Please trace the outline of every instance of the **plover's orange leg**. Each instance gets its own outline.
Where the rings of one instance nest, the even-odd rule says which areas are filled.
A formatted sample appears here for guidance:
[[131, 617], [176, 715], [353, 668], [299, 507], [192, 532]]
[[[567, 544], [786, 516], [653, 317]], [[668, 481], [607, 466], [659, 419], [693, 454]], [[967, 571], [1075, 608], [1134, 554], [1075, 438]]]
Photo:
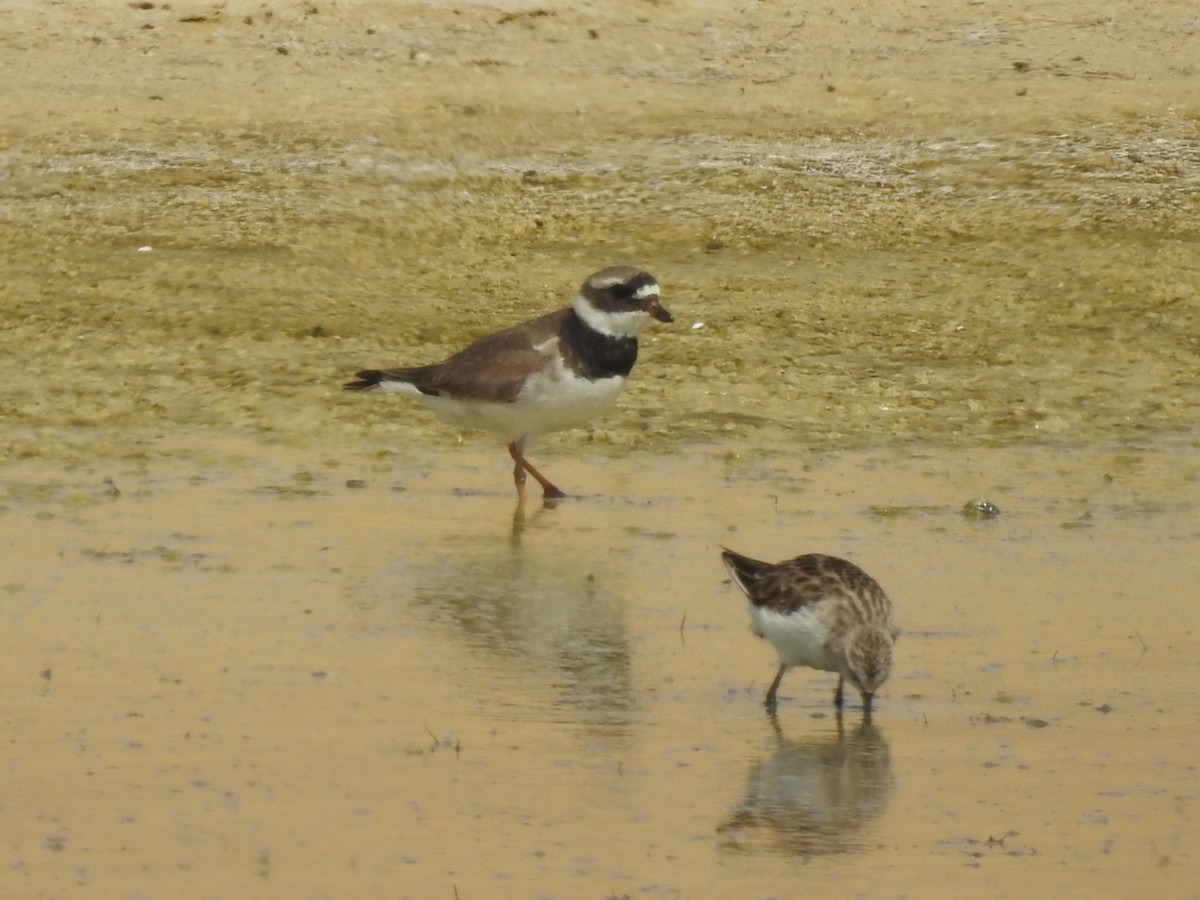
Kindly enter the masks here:
[[516, 464], [514, 471], [514, 480], [517, 486], [518, 494], [523, 496], [526, 471], [536, 479], [543, 489], [544, 499], [557, 499], [566, 497], [567, 495], [540, 473], [523, 455], [524, 440], [519, 440], [510, 443], [508, 447], [509, 452]]

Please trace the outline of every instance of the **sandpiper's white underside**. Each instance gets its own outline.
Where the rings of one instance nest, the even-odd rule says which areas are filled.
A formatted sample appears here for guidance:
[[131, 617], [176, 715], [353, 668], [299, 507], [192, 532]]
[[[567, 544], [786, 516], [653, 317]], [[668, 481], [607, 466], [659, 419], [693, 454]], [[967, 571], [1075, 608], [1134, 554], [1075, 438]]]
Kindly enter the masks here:
[[841, 668], [836, 657], [827, 650], [825, 643], [828, 637], [828, 627], [819, 614], [820, 604], [811, 604], [788, 614], [783, 614], [751, 604], [750, 609], [754, 631], [768, 640], [777, 651], [782, 666], [805, 666], [820, 670], [838, 672]]

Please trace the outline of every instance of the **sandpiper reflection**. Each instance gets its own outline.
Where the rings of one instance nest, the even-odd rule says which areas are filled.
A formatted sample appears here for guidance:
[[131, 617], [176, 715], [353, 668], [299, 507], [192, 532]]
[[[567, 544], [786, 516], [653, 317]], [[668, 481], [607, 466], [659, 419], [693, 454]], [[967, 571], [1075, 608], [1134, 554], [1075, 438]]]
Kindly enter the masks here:
[[721, 848], [734, 851], [769, 850], [804, 856], [862, 851], [870, 846], [866, 833], [867, 827], [886, 807], [893, 785], [888, 746], [881, 731], [867, 717], [856, 727], [846, 730], [839, 715], [835, 733], [793, 740], [785, 735], [772, 714], [774, 749], [750, 766], [744, 799], [718, 829]]

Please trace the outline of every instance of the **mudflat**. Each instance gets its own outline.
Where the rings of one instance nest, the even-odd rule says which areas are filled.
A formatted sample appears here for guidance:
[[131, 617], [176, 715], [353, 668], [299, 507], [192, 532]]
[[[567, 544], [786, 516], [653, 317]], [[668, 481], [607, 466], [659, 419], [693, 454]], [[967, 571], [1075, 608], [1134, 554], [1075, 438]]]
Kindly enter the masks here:
[[[0, 667], [6, 684], [0, 887], [16, 896], [225, 896], [252, 891], [287, 897], [790, 896], [801, 871], [809, 890], [924, 896], [932, 883], [968, 896], [1184, 894], [1196, 883], [1194, 635], [1183, 615], [1196, 585], [1199, 129], [1196, 13], [1191, 3], [1042, 5], [699, 3], [10, 3], [0, 10], [0, 275], [4, 320], [0, 375]], [[554, 509], [514, 509], [507, 455], [485, 437], [456, 434], [401, 398], [354, 395], [340, 388], [358, 367], [435, 362], [474, 337], [566, 304], [588, 272], [626, 261], [653, 271], [677, 322], [648, 329], [629, 389], [594, 427], [534, 442], [529, 455], [575, 497]], [[765, 558], [826, 551], [856, 560], [891, 593], [904, 634], [872, 722], [832, 713], [830, 675], [789, 674], [775, 721], [759, 705], [775, 666], [718, 562], [720, 545]]]

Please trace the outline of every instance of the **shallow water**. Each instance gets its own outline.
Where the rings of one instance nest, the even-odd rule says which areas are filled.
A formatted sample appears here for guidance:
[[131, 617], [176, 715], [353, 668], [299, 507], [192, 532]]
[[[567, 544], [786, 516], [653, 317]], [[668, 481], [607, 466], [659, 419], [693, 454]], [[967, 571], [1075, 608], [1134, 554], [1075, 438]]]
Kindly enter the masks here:
[[[29, 895], [89, 885], [110, 896], [205, 895], [261, 889], [288, 896], [698, 896], [736, 889], [741, 896], [790, 896], [801, 873], [809, 890], [922, 896], [933, 878], [950, 891], [980, 895], [1185, 893], [1195, 881], [1193, 627], [1178, 617], [1195, 586], [1199, 463], [1187, 446], [1061, 453], [1043, 450], [819, 455], [802, 464], [782, 445], [742, 456], [723, 446], [650, 467], [637, 454], [550, 459], [562, 484], [606, 489], [516, 518], [503, 451], [457, 447], [420, 475], [353, 457], [319, 464], [303, 454], [221, 443], [204, 473], [162, 461], [62, 469], [7, 467], [4, 505], [5, 615], [7, 883]], [[772, 650], [750, 634], [744, 604], [719, 565], [718, 543], [773, 558], [816, 549], [852, 557], [892, 593], [903, 629], [895, 670], [868, 729], [853, 705], [840, 723], [831, 709], [832, 675], [796, 670], [785, 679], [775, 722], [760, 704], [775, 667]], [[1002, 515], [973, 520], [962, 505], [989, 497]]]
[[[0, 668], [5, 682], [0, 894], [211, 897], [254, 892], [287, 897], [561, 897], [866, 895], [1086, 896], [1185, 895], [1197, 883], [1195, 625], [1187, 616], [1197, 583], [1197, 132], [1194, 4], [1168, 1], [1136, 12], [1108, 0], [1059, 16], [1036, 4], [876, 3], [800, 11], [789, 4], [557, 4], [554, 9], [399, 3], [51, 4], [11, 0], [0, 20], [7, 89], [0, 103], [0, 274], [5, 315], [0, 370]], [[361, 366], [434, 361], [473, 336], [562, 305], [588, 271], [629, 260], [656, 273], [677, 323], [649, 330], [628, 391], [595, 428], [535, 442], [530, 458], [578, 499], [515, 511], [508, 456], [485, 439], [459, 438], [401, 399], [350, 395], [339, 386]], [[769, 559], [818, 550], [855, 559], [890, 591], [903, 629], [894, 675], [868, 728], [855, 707], [837, 720], [829, 673], [789, 672], [774, 721], [760, 704], [776, 666], [717, 559], [720, 544]], [[997, 518], [963, 514], [978, 499], [997, 505]]]

